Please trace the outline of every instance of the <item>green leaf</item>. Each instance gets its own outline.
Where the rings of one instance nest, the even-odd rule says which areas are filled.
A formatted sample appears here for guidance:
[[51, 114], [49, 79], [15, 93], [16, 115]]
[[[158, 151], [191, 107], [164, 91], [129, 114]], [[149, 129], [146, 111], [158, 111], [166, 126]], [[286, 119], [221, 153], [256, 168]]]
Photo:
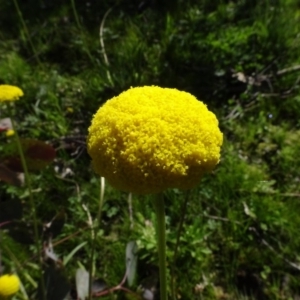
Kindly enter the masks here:
[[138, 251], [137, 245], [135, 241], [131, 241], [127, 244], [126, 249], [126, 267], [127, 281], [129, 286], [132, 286], [135, 278], [137, 265], [137, 249]]
[[78, 300], [84, 300], [88, 296], [89, 280], [89, 273], [85, 270], [81, 268], [78, 268], [76, 272], [76, 284], [77, 296]]
[[78, 251], [84, 246], [85, 246], [87, 242], [85, 241], [83, 242], [73, 249], [67, 256], [67, 257], [64, 258], [63, 265], [66, 266], [67, 264], [75, 254]]

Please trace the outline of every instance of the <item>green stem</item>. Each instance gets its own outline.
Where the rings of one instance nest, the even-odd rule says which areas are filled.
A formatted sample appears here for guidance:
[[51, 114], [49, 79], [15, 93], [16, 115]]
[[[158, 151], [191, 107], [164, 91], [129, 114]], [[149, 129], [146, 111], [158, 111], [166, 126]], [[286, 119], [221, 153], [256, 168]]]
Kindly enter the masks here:
[[[21, 271], [23, 270], [23, 266], [22, 265], [16, 257], [15, 255], [10, 249], [7, 245], [3, 245], [3, 249], [5, 250], [11, 261], [13, 261], [17, 268], [17, 270]], [[25, 289], [24, 288], [20, 288], [21, 292], [23, 295], [22, 294], [22, 299], [28, 300], [30, 299], [27, 294]], [[25, 275], [23, 271], [23, 276], [25, 276], [27, 280], [28, 278], [26, 273], [25, 271]]]
[[2, 236], [2, 230], [0, 227], [0, 277], [2, 274], [2, 269], [3, 271], [2, 264], [2, 241], [3, 237]]
[[12, 127], [15, 133], [15, 139], [20, 157], [25, 177], [26, 187], [27, 185], [29, 196], [29, 201], [33, 218], [34, 239], [39, 259], [39, 264], [40, 268], [39, 269], [41, 281], [41, 286], [43, 297], [44, 300], [46, 299], [45, 286], [45, 284], [43, 276], [43, 259], [41, 254], [42, 252], [42, 247], [39, 241], [38, 226], [38, 222], [36, 209], [33, 197], [31, 182], [29, 172], [20, 140], [18, 133], [16, 129], [10, 108], [11, 107], [8, 107], [9, 113], [12, 125]]
[[87, 47], [85, 36], [80, 23], [77, 11], [74, 0], [71, 0], [71, 4], [73, 11], [74, 16], [79, 30], [80, 30], [80, 34], [84, 44], [84, 49], [86, 52], [92, 64], [94, 64], [94, 60], [89, 50], [88, 49], [88, 45]]
[[161, 193], [154, 196], [153, 203], [155, 209], [157, 221], [157, 225], [156, 230], [158, 245], [159, 262], [160, 284], [160, 300], [167, 300], [167, 287], [166, 264], [166, 252], [165, 219], [165, 214], [164, 197], [163, 193]]
[[95, 227], [95, 233], [94, 238], [92, 242], [91, 249], [90, 261], [89, 270], [89, 293], [88, 300], [91, 300], [92, 298], [92, 279], [93, 275], [94, 255], [96, 242], [97, 234], [100, 228], [102, 216], [102, 209], [104, 202], [105, 181], [104, 177], [101, 177], [100, 180], [100, 196], [98, 209], [97, 218], [97, 224]]
[[32, 41], [29, 33], [25, 22], [17, 0], [13, 0], [13, 2], [17, 11], [19, 17], [21, 21], [23, 28], [28, 40], [34, 55], [36, 59], [38, 64], [41, 65], [41, 62], [37, 54], [37, 52]]
[[179, 246], [181, 233], [183, 228], [183, 224], [186, 213], [187, 205], [189, 198], [190, 193], [189, 190], [186, 194], [185, 200], [184, 201], [180, 209], [180, 222], [178, 227], [176, 241], [173, 258], [173, 263], [171, 267], [171, 287], [172, 299], [175, 300], [176, 300], [176, 288], [175, 269], [178, 252], [178, 248]]

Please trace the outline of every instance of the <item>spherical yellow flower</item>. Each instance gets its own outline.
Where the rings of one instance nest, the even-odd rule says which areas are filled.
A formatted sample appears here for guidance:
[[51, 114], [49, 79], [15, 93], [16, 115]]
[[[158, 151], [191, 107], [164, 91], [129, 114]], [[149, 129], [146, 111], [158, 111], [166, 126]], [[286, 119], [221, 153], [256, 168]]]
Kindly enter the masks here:
[[115, 187], [121, 190], [140, 194], [153, 193], [158, 193], [168, 188], [179, 188], [184, 189], [191, 188], [199, 182], [204, 173], [211, 171], [219, 161], [223, 136], [218, 127], [218, 121], [215, 115], [207, 109], [206, 105], [187, 92], [154, 86], [145, 86], [130, 89], [106, 102], [97, 112], [94, 116], [90, 126], [87, 141], [88, 152], [92, 159], [92, 163], [96, 173], [104, 177]]
[[15, 86], [7, 85], [0, 85], [0, 102], [11, 101], [15, 101], [19, 99], [20, 97], [24, 95], [23, 91], [19, 88]]
[[1, 297], [5, 298], [9, 297], [18, 292], [18, 291], [20, 287], [20, 283], [19, 279], [16, 275], [12, 274], [5, 274], [7, 275], [0, 276], [0, 299]]

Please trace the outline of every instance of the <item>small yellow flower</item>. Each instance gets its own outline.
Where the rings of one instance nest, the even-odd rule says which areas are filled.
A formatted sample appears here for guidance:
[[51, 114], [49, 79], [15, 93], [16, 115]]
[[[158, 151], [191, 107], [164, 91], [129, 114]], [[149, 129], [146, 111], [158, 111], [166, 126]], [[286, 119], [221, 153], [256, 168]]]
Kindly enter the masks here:
[[11, 296], [18, 292], [18, 291], [20, 287], [20, 283], [19, 279], [16, 275], [12, 274], [5, 274], [7, 275], [0, 276], [0, 297], [6, 298]]
[[8, 129], [10, 130], [7, 130], [5, 134], [7, 136], [5, 137], [10, 137], [14, 135], [15, 133], [16, 132], [12, 129]]
[[0, 102], [11, 101], [15, 101], [19, 99], [20, 97], [24, 95], [23, 91], [19, 88], [15, 86], [9, 85], [0, 85]]
[[218, 121], [215, 115], [207, 109], [206, 105], [187, 92], [154, 86], [145, 86], [130, 89], [106, 102], [96, 113], [89, 128], [87, 143], [88, 152], [92, 159], [92, 163], [96, 173], [104, 177], [115, 187], [121, 190], [140, 194], [153, 193], [158, 193], [168, 188], [179, 188], [186, 189], [191, 188], [199, 182], [204, 173], [211, 171], [219, 161], [223, 136], [218, 127]]

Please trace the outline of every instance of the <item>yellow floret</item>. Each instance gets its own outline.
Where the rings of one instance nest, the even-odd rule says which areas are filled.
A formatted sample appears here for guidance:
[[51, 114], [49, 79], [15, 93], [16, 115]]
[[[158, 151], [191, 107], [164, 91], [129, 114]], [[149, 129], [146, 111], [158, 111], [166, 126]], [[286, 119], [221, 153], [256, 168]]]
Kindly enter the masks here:
[[109, 100], [95, 114], [90, 127], [87, 142], [89, 155], [91, 156], [94, 169], [99, 175], [104, 177], [115, 187], [121, 190], [142, 194], [149, 193], [157, 193], [169, 188], [180, 188], [184, 189], [191, 188], [199, 182], [204, 173], [211, 171], [219, 161], [223, 136], [218, 127], [218, 121], [215, 115], [207, 109], [206, 105], [187, 92], [183, 92], [179, 90], [152, 86], [132, 88]]
[[20, 287], [20, 283], [19, 279], [16, 275], [12, 274], [5, 274], [7, 275], [0, 276], [0, 298], [6, 298], [11, 296], [18, 292], [18, 291]]
[[19, 99], [20, 97], [24, 95], [23, 91], [19, 88], [15, 86], [7, 85], [0, 85], [0, 102], [11, 101], [15, 101]]

